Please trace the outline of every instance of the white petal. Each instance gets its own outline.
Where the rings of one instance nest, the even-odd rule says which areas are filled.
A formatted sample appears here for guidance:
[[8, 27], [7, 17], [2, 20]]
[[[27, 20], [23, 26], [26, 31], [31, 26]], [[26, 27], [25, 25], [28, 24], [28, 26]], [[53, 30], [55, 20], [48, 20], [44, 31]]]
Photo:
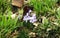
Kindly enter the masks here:
[[29, 13], [33, 11], [31, 10], [29, 10]]

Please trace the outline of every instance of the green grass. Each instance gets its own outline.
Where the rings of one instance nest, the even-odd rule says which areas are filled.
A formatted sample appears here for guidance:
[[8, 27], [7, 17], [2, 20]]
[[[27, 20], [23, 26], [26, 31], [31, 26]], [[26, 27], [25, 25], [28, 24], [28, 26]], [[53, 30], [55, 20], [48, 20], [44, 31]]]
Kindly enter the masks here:
[[[10, 31], [10, 33], [17, 27], [19, 26], [17, 24], [16, 26], [18, 19], [19, 18], [13, 19], [11, 19], [11, 2], [8, 2], [8, 0], [3, 0], [5, 1], [0, 0], [0, 9], [1, 7], [0, 12], [0, 37], [2, 38], [6, 38], [7, 37], [6, 34], [8, 34]], [[9, 16], [6, 15], [7, 13], [8, 15]]]

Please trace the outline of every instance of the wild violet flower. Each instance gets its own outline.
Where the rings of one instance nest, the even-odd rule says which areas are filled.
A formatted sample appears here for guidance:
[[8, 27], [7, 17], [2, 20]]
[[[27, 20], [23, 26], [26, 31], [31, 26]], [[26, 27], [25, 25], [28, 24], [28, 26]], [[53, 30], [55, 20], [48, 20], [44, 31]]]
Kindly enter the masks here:
[[31, 18], [30, 16], [30, 22], [33, 23], [37, 21], [36, 16], [36, 14], [33, 14]]
[[26, 16], [28, 15], [24, 16], [23, 20], [27, 22], [29, 20], [31, 19], [29, 19], [30, 17], [31, 16]]
[[23, 20], [27, 22], [29, 19], [30, 21], [30, 15], [29, 17], [31, 10], [29, 10], [29, 12], [24, 16]]
[[32, 23], [36, 22], [37, 21], [36, 16], [36, 14], [34, 14], [31, 16], [29, 15], [31, 11], [30, 9], [29, 13], [28, 13], [24, 16], [23, 20], [27, 22], [28, 20]]

